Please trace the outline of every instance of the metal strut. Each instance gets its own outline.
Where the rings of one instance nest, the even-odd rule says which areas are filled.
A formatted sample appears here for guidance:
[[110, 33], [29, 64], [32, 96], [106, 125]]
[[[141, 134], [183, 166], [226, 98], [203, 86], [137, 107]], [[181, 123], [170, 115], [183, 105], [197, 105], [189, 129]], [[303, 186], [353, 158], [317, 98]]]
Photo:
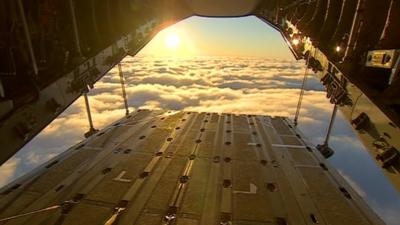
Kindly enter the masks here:
[[125, 87], [124, 75], [123, 75], [121, 63], [118, 63], [118, 67], [120, 80], [122, 91], [122, 95], [124, 100], [124, 104], [126, 113], [125, 113], [127, 117], [129, 115], [129, 111], [127, 99]]
[[114, 210], [113, 214], [112, 215], [104, 224], [105, 225], [112, 225], [116, 222], [119, 215], [123, 213], [122, 212], [127, 208], [123, 207], [116, 207]]
[[310, 57], [309, 55], [306, 62], [306, 66], [304, 75], [303, 79], [300, 93], [298, 102], [294, 119], [294, 125], [297, 126], [298, 124], [298, 118], [300, 113], [302, 101], [303, 100], [305, 85], [307, 80], [308, 68], [308, 66]]
[[331, 117], [329, 126], [327, 132], [326, 137], [324, 143], [326, 145], [328, 145], [329, 140], [333, 126], [336, 116], [338, 107], [337, 104], [335, 104], [333, 109]]
[[79, 203], [77, 201], [69, 200], [57, 205], [52, 206], [37, 210], [12, 216], [5, 218], [0, 219], [0, 222], [3, 222], [27, 216], [39, 213], [41, 213], [58, 209], [63, 209], [61, 210], [69, 208], [74, 204], [75, 204]]
[[31, 61], [33, 69], [35, 75], [38, 75], [38, 68], [36, 59], [30, 35], [30, 33], [26, 18], [23, 4], [21, 0], [19, 0], [17, 1], [20, 14], [23, 25], [24, 32], [27, 44], [28, 50], [29, 50], [29, 54]]
[[89, 102], [87, 94], [87, 92], [84, 92], [83, 95], [85, 100], [85, 104], [88, 118], [90, 128], [88, 129], [90, 130], [83, 135], [87, 138], [96, 133], [98, 130], [94, 128], [91, 114]]
[[73, 0], [69, 0], [69, 4], [71, 16], [74, 34], [75, 44], [76, 50], [79, 56], [82, 57], [82, 53], [80, 44], [79, 33], [77, 25], [76, 15], [75, 12], [75, 8]]
[[334, 152], [329, 146], [329, 141], [333, 127], [333, 126], [336, 116], [338, 108], [338, 106], [339, 105], [335, 104], [333, 109], [330, 121], [325, 139], [323, 143], [324, 144], [318, 145], [316, 147], [321, 153], [325, 158], [327, 158], [331, 157], [334, 153]]

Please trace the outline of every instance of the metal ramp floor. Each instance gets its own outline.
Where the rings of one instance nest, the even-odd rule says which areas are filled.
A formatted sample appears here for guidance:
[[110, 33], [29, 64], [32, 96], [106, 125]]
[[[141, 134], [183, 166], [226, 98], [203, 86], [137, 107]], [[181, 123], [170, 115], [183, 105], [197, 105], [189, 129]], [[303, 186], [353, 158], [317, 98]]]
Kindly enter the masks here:
[[281, 117], [187, 112], [169, 112], [140, 110], [103, 129], [35, 170], [3, 188], [0, 197], [0, 219], [54, 206], [59, 208], [6, 221], [1, 224], [57, 225], [82, 224], [120, 224], [154, 225], [165, 224], [192, 225], [230, 224], [245, 225], [293, 225], [302, 224], [351, 225], [384, 224], [367, 205], [313, 146], [309, 145], [287, 119]]

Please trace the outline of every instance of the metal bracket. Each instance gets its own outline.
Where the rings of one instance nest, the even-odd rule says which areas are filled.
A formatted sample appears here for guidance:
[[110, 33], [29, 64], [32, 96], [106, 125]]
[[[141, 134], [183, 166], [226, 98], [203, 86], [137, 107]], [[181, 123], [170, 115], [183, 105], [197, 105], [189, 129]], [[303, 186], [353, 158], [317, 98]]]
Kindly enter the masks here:
[[376, 50], [368, 51], [367, 57], [365, 65], [368, 67], [380, 68], [391, 69], [395, 66], [400, 54], [400, 50], [394, 49], [390, 50]]
[[331, 68], [327, 70], [327, 72], [324, 77], [320, 78], [322, 83], [326, 88], [327, 94], [327, 98], [329, 98], [331, 103], [334, 104], [343, 105], [347, 105], [351, 104], [350, 100], [348, 97], [348, 95], [346, 87], [347, 81], [344, 79], [340, 79], [335, 75], [339, 72], [333, 67], [332, 68], [330, 63], [329, 65]]

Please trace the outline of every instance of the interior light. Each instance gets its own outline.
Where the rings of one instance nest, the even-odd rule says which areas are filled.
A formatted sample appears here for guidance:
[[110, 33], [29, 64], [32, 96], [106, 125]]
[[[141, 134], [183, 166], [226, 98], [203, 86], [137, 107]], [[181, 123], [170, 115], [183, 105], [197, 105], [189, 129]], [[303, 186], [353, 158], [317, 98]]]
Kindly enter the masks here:
[[336, 49], [335, 47], [336, 52], [341, 52], [341, 50], [342, 50], [340, 46], [338, 46], [340, 45], [336, 46]]
[[300, 41], [298, 38], [294, 38], [293, 40], [292, 38], [292, 44], [296, 46], [299, 45]]

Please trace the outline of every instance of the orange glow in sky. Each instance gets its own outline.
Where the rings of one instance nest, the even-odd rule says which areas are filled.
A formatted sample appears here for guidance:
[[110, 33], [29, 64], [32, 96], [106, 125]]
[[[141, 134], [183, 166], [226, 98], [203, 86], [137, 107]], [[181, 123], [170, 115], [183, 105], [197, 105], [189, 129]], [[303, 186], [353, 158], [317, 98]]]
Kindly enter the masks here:
[[193, 39], [188, 31], [184, 27], [171, 26], [161, 31], [149, 42], [141, 52], [145, 52], [147, 54], [153, 55], [173, 57], [190, 56], [197, 55], [198, 53], [195, 48]]

